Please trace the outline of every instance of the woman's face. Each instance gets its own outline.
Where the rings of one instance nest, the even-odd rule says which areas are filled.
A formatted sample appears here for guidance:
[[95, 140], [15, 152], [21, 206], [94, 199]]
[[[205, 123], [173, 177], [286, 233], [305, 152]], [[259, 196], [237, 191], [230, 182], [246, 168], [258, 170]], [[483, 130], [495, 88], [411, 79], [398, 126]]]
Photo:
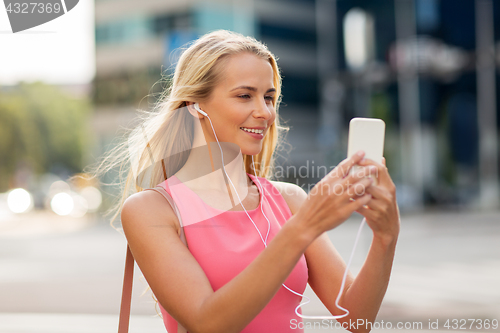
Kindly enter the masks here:
[[[263, 139], [276, 117], [276, 113], [272, 98], [275, 94], [275, 88], [273, 82], [273, 69], [269, 62], [250, 53], [241, 53], [230, 57], [225, 65], [222, 80], [214, 89], [206, 102], [200, 104], [200, 108], [207, 113], [212, 121], [215, 131], [220, 142], [229, 142], [237, 144], [243, 154], [256, 155], [262, 150]], [[216, 141], [209, 120], [205, 119], [202, 123], [211, 141]], [[241, 128], [254, 131], [259, 133], [250, 133]]]

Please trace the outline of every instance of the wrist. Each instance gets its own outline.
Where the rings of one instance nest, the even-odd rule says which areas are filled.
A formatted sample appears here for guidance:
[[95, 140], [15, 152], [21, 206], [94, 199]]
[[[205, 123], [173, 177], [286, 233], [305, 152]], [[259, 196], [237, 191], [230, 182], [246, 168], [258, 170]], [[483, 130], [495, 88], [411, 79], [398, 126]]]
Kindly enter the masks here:
[[398, 234], [385, 234], [373, 232], [373, 242], [378, 244], [382, 246], [383, 248], [387, 249], [391, 249], [395, 248], [398, 238]]
[[305, 249], [321, 234], [314, 231], [314, 227], [313, 229], [302, 222], [302, 218], [298, 215], [293, 215], [285, 224], [292, 236], [299, 245]]

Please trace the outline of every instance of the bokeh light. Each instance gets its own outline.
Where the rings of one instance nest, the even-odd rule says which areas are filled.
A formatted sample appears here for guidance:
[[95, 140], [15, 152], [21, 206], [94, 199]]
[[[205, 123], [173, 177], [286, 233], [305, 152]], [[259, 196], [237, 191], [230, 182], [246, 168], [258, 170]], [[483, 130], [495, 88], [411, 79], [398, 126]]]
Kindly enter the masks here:
[[71, 195], [65, 192], [61, 192], [54, 195], [50, 203], [51, 209], [57, 214], [62, 216], [70, 214], [75, 206], [74, 201]]
[[100, 190], [95, 187], [91, 186], [87, 186], [80, 191], [80, 195], [87, 201], [88, 205], [88, 210], [92, 212], [97, 210], [100, 206], [102, 202], [102, 195], [100, 191]]
[[69, 184], [67, 182], [60, 180], [56, 180], [58, 181], [54, 181], [50, 186], [48, 193], [49, 196], [53, 196], [61, 192], [69, 193], [71, 189]]
[[12, 212], [17, 213], [23, 213], [27, 212], [32, 209], [33, 205], [33, 197], [29, 192], [22, 188], [12, 189], [8, 194], [7, 199], [7, 203], [8, 207]]
[[82, 217], [87, 213], [88, 209], [88, 203], [86, 199], [80, 195], [76, 193], [72, 192], [71, 195], [72, 198], [74, 203], [74, 206], [70, 214], [73, 217]]

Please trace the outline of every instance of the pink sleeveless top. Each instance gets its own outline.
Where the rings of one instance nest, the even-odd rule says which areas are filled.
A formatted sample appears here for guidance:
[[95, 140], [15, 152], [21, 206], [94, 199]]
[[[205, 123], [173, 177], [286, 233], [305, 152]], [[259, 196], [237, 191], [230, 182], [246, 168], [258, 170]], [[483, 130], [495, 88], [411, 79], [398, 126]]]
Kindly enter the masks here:
[[[264, 245], [256, 229], [244, 211], [222, 211], [208, 205], [195, 193], [177, 178], [173, 176], [160, 184], [172, 197], [180, 213], [189, 250], [203, 269], [209, 280], [214, 291], [219, 289], [246, 268], [259, 254], [264, 249]], [[302, 299], [282, 286], [266, 306], [242, 331], [246, 333], [269, 332], [304, 332], [298, 329], [302, 319], [295, 314], [295, 309]], [[267, 245], [279, 231], [281, 227], [292, 215], [290, 209], [279, 191], [266, 178], [258, 177], [263, 189], [252, 174], [248, 175], [260, 191], [260, 203], [256, 209], [247, 211], [265, 240], [268, 229], [268, 223], [262, 213], [262, 208], [270, 223], [270, 228]], [[303, 295], [308, 279], [308, 272], [305, 258], [303, 254], [286, 280], [285, 286]], [[166, 328], [169, 333], [185, 332], [181, 325], [160, 306]]]

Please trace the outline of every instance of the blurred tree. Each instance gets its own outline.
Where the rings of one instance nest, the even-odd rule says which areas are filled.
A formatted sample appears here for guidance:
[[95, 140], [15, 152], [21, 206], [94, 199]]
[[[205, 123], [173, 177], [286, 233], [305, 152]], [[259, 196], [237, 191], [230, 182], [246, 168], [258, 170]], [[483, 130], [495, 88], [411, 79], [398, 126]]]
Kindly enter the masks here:
[[42, 174], [48, 172], [56, 166], [62, 165], [71, 173], [80, 172], [83, 167], [83, 161], [89, 136], [88, 125], [88, 119], [92, 108], [89, 100], [73, 98], [57, 88], [40, 82], [34, 83], [21, 83], [13, 89], [0, 91], [0, 175], [0, 193], [7, 190], [13, 185], [13, 178], [19, 165], [26, 163], [35, 174]]

